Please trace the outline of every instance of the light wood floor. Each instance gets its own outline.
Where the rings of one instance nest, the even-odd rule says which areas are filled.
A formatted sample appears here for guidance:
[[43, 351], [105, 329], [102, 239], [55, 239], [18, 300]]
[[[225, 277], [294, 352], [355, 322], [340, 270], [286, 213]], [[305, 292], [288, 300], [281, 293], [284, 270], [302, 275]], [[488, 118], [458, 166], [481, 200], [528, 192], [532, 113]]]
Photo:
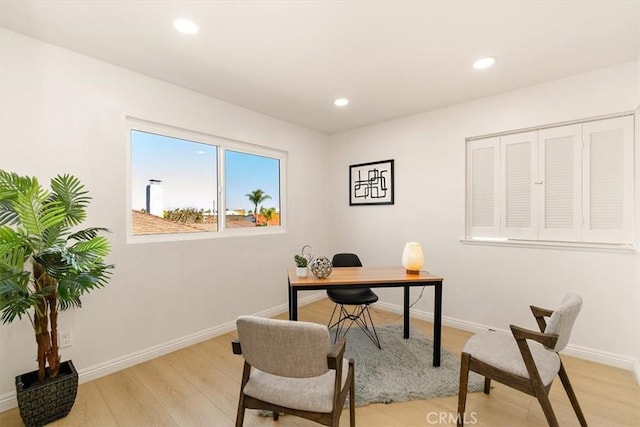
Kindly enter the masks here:
[[[66, 418], [50, 425], [59, 426], [234, 426], [243, 358], [232, 355], [230, 341], [235, 335], [230, 333], [81, 385], [74, 408]], [[590, 426], [640, 426], [640, 389], [631, 372], [570, 357], [563, 357], [570, 378]], [[469, 393], [467, 407], [469, 426], [547, 426], [543, 413], [535, 399], [495, 382], [491, 394]], [[457, 405], [457, 396], [427, 400], [387, 404], [375, 404], [355, 409], [357, 425], [367, 427], [454, 425]], [[552, 385], [551, 400], [562, 427], [579, 425], [559, 380]], [[316, 424], [291, 416], [283, 416], [276, 423], [270, 418], [259, 417], [254, 411], [247, 411], [245, 426], [315, 426]], [[300, 308], [299, 318], [325, 324], [332, 309], [331, 303], [326, 299]], [[461, 330], [443, 327], [443, 347], [458, 355], [470, 334]], [[22, 426], [17, 408], [0, 414], [0, 427]], [[373, 309], [376, 324], [401, 322], [400, 315]], [[413, 319], [411, 324], [431, 336], [432, 327], [430, 323]], [[348, 411], [343, 411], [341, 425], [348, 426]]]

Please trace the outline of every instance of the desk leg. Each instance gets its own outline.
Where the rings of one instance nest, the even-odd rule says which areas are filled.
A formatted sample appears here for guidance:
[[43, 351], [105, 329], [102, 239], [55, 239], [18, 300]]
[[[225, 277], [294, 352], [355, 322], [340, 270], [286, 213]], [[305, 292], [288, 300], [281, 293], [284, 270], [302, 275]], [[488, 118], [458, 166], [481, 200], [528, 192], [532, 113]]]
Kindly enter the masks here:
[[442, 307], [442, 282], [435, 284], [434, 321], [434, 329], [433, 334], [434, 338], [433, 367], [440, 367], [441, 343], [441, 329]]
[[410, 336], [410, 316], [409, 312], [410, 302], [410, 286], [404, 286], [404, 319], [403, 323], [404, 333], [404, 339], [408, 339]]
[[289, 320], [294, 320], [294, 321], [298, 319], [297, 294], [297, 290], [289, 284], [288, 288], [289, 290]]

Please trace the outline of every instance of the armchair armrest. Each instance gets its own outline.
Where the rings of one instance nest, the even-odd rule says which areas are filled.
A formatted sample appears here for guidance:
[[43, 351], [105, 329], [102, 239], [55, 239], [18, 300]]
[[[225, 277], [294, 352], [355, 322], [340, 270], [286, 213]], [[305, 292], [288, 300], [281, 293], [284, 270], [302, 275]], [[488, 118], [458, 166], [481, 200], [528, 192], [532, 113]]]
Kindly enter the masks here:
[[546, 327], [546, 322], [544, 317], [548, 317], [552, 315], [553, 310], [546, 309], [534, 306], [530, 306], [530, 308], [541, 332], [545, 332], [544, 331]]
[[541, 332], [537, 332], [513, 325], [509, 325], [522, 357], [530, 378], [532, 382], [536, 384], [540, 387], [543, 387], [539, 372], [532, 355], [531, 350], [526, 340], [529, 339], [533, 340], [542, 344], [548, 348], [552, 349], [559, 338], [557, 334], [546, 334]]
[[532, 312], [535, 317], [548, 317], [552, 315], [553, 314], [553, 310], [551, 310], [535, 306], [531, 305], [533, 306], [530, 306]]
[[340, 371], [342, 365], [343, 357], [346, 345], [346, 341], [345, 337], [340, 337], [337, 341], [333, 347], [331, 351], [327, 356], [327, 361], [329, 369]]
[[[334, 390], [340, 390], [342, 381], [342, 373], [343, 357], [346, 345], [346, 338], [343, 336], [338, 338], [331, 351], [327, 356], [328, 368], [336, 371], [335, 377]], [[334, 393], [334, 405], [337, 401], [338, 395]]]
[[232, 341], [232, 346], [233, 354], [240, 355], [242, 354], [241, 344], [239, 339], [237, 338], [233, 340]]
[[559, 338], [557, 334], [547, 334], [542, 332], [538, 332], [519, 327], [514, 325], [510, 325], [510, 328], [514, 337], [518, 341], [523, 341], [529, 339], [538, 342], [546, 347], [553, 348]]

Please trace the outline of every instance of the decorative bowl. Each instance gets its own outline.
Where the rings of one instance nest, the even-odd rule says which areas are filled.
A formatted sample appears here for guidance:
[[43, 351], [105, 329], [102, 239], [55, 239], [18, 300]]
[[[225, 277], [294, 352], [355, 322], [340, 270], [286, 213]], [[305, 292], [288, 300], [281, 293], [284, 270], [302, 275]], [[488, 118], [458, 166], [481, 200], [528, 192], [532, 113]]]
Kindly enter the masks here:
[[324, 257], [318, 257], [313, 259], [309, 266], [311, 271], [317, 278], [322, 279], [327, 278], [331, 274], [333, 267], [331, 262], [328, 258]]

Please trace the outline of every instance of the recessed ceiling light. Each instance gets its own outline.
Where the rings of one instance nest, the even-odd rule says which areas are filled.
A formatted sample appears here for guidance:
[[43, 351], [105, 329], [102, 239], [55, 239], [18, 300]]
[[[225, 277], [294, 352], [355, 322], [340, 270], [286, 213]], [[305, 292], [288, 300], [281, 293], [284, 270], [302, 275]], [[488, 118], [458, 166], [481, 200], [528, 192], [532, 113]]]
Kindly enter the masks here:
[[345, 106], [349, 104], [349, 100], [345, 98], [339, 98], [334, 101], [334, 105], [341, 107]]
[[180, 18], [173, 21], [173, 25], [175, 29], [185, 34], [193, 34], [197, 33], [199, 29], [198, 25], [192, 21], [182, 18]]
[[477, 60], [473, 63], [473, 67], [476, 69], [480, 70], [481, 69], [485, 69], [491, 67], [495, 62], [495, 58], [493, 57], [486, 57]]

